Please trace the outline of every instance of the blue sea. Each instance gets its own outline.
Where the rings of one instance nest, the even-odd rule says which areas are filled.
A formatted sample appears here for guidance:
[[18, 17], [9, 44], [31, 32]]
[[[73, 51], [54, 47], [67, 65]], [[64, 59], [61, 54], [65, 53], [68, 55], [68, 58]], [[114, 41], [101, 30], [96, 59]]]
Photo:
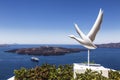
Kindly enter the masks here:
[[[63, 64], [61, 65], [68, 64], [79, 63], [86, 62], [87, 60], [87, 51], [76, 53], [67, 54], [58, 56], [36, 56], [41, 60], [38, 63], [34, 62], [31, 61], [31, 57], [34, 55], [21, 55], [13, 53], [8, 53], [3, 51], [19, 48], [26, 48], [30, 47], [28, 48], [43, 46], [48, 46], [47, 44], [45, 45], [12, 45], [4, 47], [0, 47], [0, 80], [6, 80], [11, 77], [14, 76], [14, 73], [13, 73], [15, 69], [20, 69], [22, 67], [29, 68], [33, 68], [38, 65], [40, 65], [44, 63], [54, 64], [58, 65]], [[90, 60], [96, 62], [94, 63], [100, 64], [105, 67], [114, 69], [119, 70], [120, 70], [120, 49], [118, 48], [98, 48], [96, 49], [91, 51], [90, 54]], [[51, 46], [63, 47], [70, 48], [83, 48], [79, 45], [48, 45]]]

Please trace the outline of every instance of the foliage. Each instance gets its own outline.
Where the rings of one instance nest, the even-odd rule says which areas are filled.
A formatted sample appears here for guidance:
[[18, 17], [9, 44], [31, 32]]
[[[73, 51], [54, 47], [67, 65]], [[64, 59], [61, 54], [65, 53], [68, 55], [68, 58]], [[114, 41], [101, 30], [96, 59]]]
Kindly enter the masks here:
[[[95, 64], [95, 63], [94, 59], [93, 61], [90, 61], [90, 64]], [[87, 64], [89, 63], [86, 61], [82, 63]]]
[[73, 77], [73, 70], [71, 65], [62, 65], [64, 66], [61, 65], [57, 67], [55, 65], [43, 64], [42, 66], [38, 67], [38, 66], [32, 69], [28, 69], [22, 68], [19, 70], [14, 70], [15, 78], [15, 80], [71, 80]]
[[109, 73], [109, 79], [112, 80], [120, 80], [120, 72], [118, 71], [114, 71], [110, 70]]
[[77, 75], [76, 80], [108, 80], [106, 77], [102, 76], [102, 72], [100, 73], [96, 71], [93, 71], [89, 69], [86, 69], [85, 73], [77, 74], [76, 73], [76, 77]]
[[103, 76], [102, 77], [102, 73], [103, 72], [99, 73], [95, 71], [93, 71], [89, 69], [88, 69], [84, 72], [86, 73], [76, 74], [77, 75], [76, 79], [73, 79], [73, 66], [71, 65], [64, 65], [54, 66], [56, 65], [43, 64], [43, 65], [38, 67], [37, 65], [35, 68], [30, 69], [22, 68], [19, 70], [14, 70], [15, 78], [15, 80], [120, 80], [120, 73], [118, 71], [114, 71], [110, 70], [109, 73], [108, 77], [109, 76], [108, 78], [107, 78]]

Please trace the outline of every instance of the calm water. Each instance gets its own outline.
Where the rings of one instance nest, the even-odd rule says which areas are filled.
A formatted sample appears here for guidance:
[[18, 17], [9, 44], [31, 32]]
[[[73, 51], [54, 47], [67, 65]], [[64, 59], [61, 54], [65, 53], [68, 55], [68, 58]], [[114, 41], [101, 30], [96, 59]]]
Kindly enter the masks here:
[[[32, 62], [31, 60], [30, 60], [32, 56], [30, 55], [20, 55], [12, 53], [8, 53], [4, 52], [4, 51], [17, 48], [35, 47], [41, 46], [42, 45], [13, 45], [15, 46], [4, 47], [0, 47], [0, 80], [5, 80], [13, 76], [14, 75], [13, 71], [15, 70], [13, 69], [20, 69], [22, 67], [31, 68], [37, 66], [35, 65], [40, 65], [44, 63], [55, 64], [57, 65], [62, 64], [68, 64], [79, 63], [87, 61], [87, 52], [74, 53], [58, 56], [35, 56], [38, 57], [40, 59], [39, 63]], [[90, 57], [91, 61], [95, 61], [93, 62], [100, 64], [105, 67], [114, 69], [119, 70], [120, 70], [120, 49], [112, 48], [98, 48], [95, 50], [91, 51]], [[80, 46], [78, 45], [51, 45], [53, 46], [57, 46], [71, 48], [80, 48]]]

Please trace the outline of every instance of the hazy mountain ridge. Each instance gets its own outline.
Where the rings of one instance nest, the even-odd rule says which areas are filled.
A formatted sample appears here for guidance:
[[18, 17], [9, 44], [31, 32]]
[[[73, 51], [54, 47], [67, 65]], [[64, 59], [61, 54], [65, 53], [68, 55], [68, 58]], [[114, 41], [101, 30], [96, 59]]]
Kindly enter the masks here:
[[97, 47], [104, 48], [120, 48], [120, 42], [118, 43], [112, 43], [100, 44], [96, 44]]

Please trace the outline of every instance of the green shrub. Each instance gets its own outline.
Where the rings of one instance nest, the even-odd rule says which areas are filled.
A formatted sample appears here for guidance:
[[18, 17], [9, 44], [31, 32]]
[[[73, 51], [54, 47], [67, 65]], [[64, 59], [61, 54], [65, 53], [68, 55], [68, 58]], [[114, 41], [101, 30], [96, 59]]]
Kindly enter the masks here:
[[55, 65], [43, 64], [43, 65], [38, 67], [37, 65], [35, 68], [30, 69], [22, 68], [19, 70], [14, 70], [15, 78], [15, 80], [120, 80], [120, 73], [118, 71], [114, 71], [110, 70], [109, 73], [108, 77], [109, 76], [108, 78], [107, 78], [103, 76], [102, 77], [102, 72], [100, 73], [96, 71], [93, 71], [89, 69], [86, 69], [85, 73], [77, 74], [75, 75], [77, 76], [76, 79], [73, 79], [73, 66], [71, 65], [59, 65], [57, 68]]
[[120, 80], [120, 72], [118, 71], [114, 71], [110, 70], [109, 73], [109, 79], [112, 80]]
[[57, 67], [55, 65], [43, 64], [42, 66], [38, 67], [38, 66], [32, 69], [28, 69], [22, 68], [19, 70], [14, 70], [15, 78], [15, 80], [71, 80], [73, 77], [73, 73], [72, 66], [70, 65], [62, 65], [64, 66], [61, 65]]
[[76, 77], [77, 75], [76, 80], [108, 80], [106, 77], [102, 76], [102, 72], [100, 73], [96, 71], [93, 71], [89, 69], [86, 69], [85, 73], [77, 74], [76, 73]]

